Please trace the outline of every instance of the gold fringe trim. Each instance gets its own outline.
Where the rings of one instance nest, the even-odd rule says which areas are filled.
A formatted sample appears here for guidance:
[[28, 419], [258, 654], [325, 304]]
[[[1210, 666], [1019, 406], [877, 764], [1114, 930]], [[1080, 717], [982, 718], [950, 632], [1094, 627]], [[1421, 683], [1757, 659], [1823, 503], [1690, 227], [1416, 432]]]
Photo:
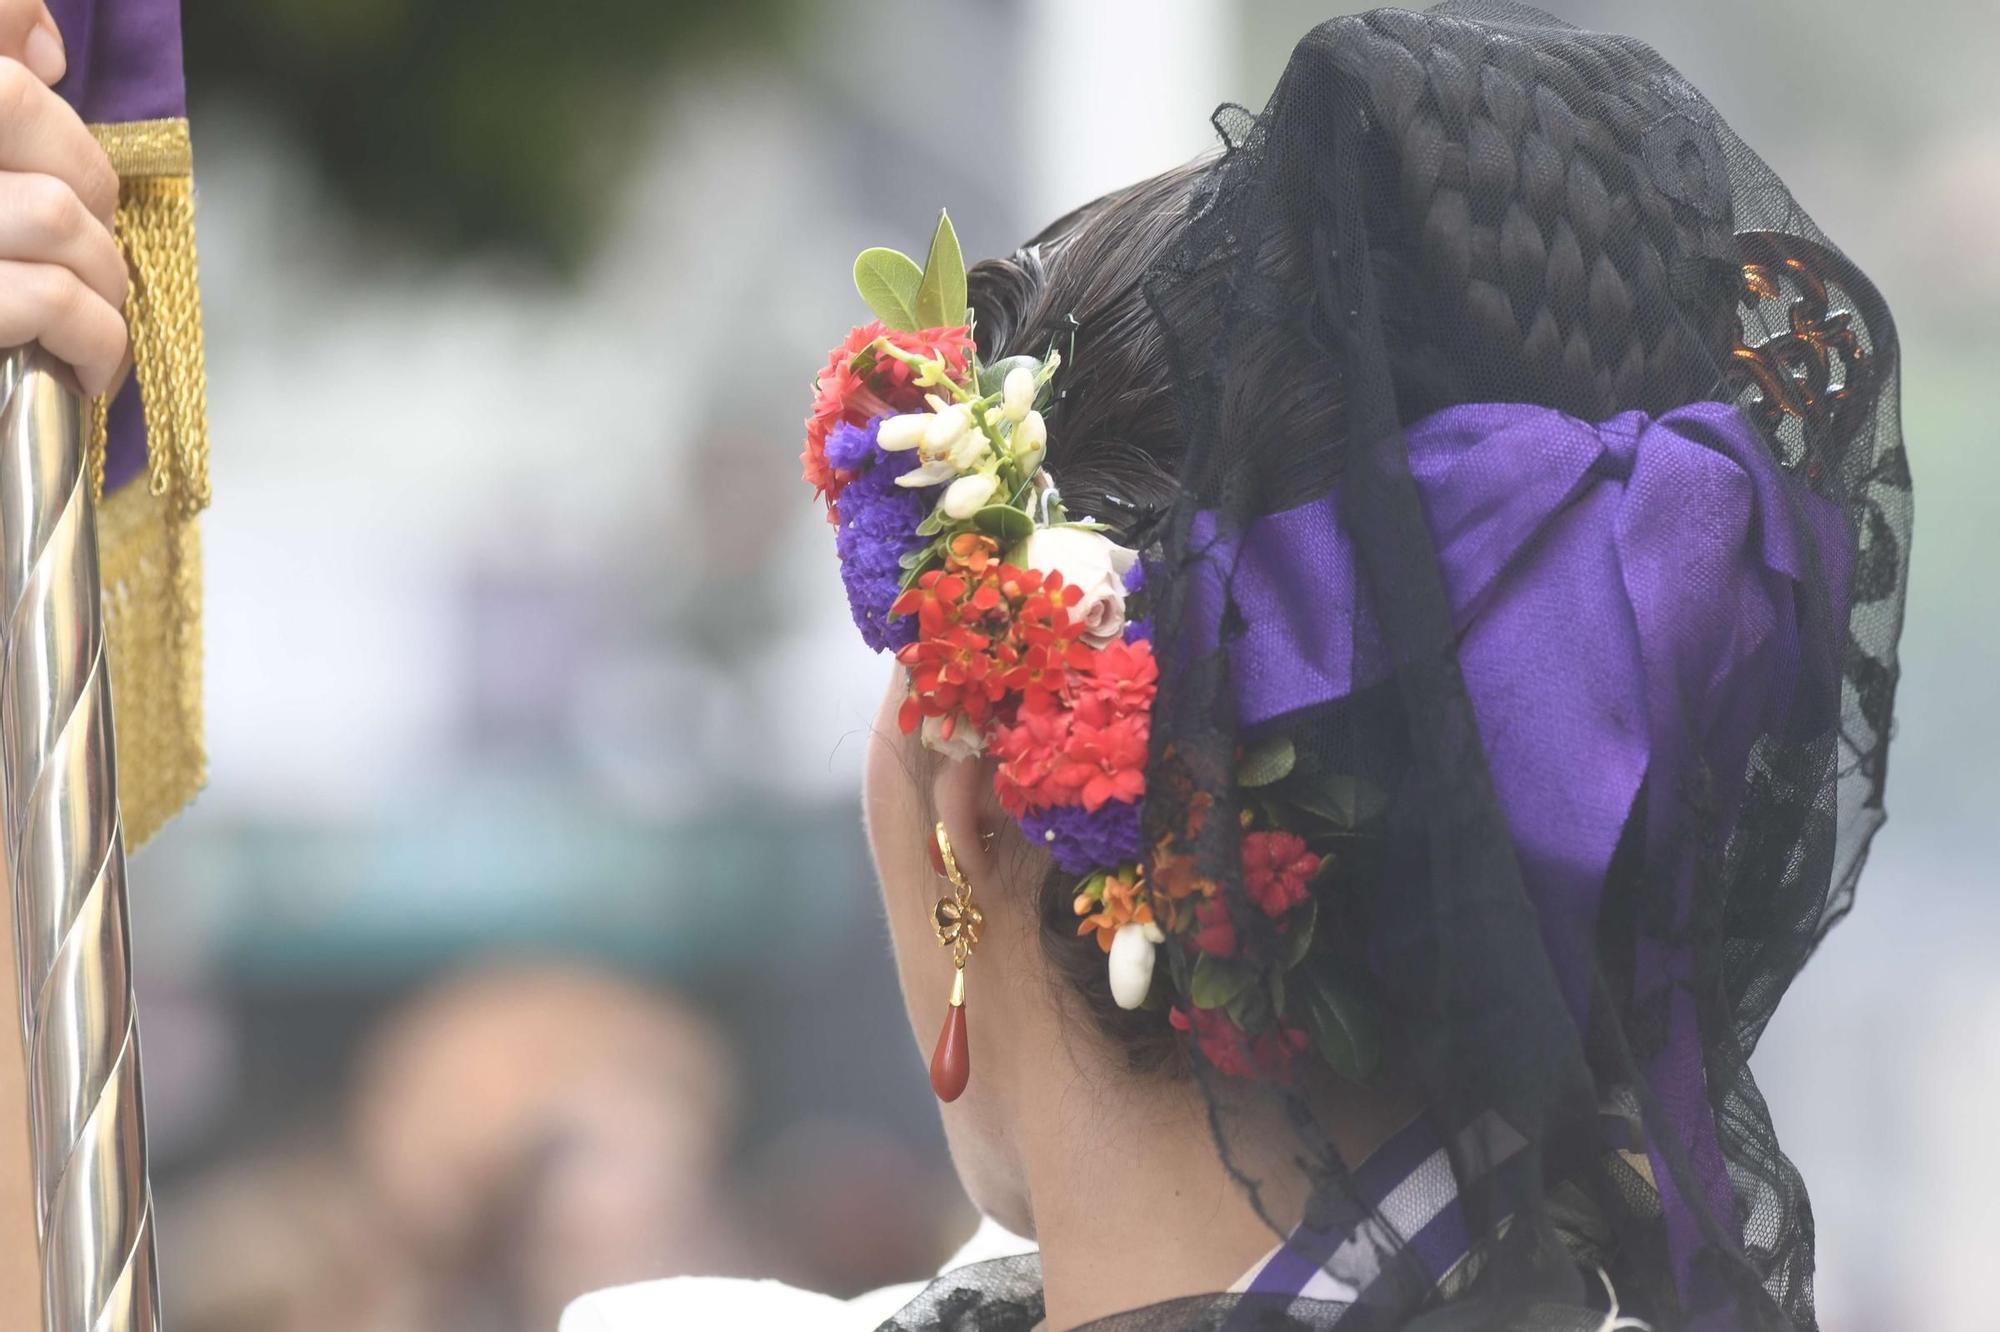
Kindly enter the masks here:
[[195, 253], [191, 144], [185, 120], [162, 120], [91, 127], [123, 180], [115, 228], [133, 274], [127, 316], [147, 435], [146, 484], [131, 483], [105, 500], [103, 490], [108, 403], [101, 399], [92, 405], [89, 466], [100, 505], [98, 533], [107, 642], [112, 674], [120, 795], [127, 848], [137, 848], [192, 799], [207, 779], [203, 730], [199, 513], [210, 502], [205, 361]]
[[199, 522], [174, 516], [168, 501], [135, 482], [115, 493], [99, 510], [98, 530], [107, 650], [112, 678], [120, 801], [127, 849], [141, 845], [190, 802], [206, 781], [207, 761], [203, 738], [201, 611], [202, 594]]
[[126, 180], [148, 176], [192, 177], [192, 149], [188, 123], [183, 119], [159, 119], [155, 120], [95, 125], [90, 128], [121, 178]]

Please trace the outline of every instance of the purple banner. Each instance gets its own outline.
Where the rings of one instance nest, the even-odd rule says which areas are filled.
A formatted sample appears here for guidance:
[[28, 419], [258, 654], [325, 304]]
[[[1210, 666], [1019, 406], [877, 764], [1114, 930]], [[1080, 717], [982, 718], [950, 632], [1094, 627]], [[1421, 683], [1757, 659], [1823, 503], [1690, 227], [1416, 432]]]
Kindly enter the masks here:
[[179, 0], [48, 0], [49, 8], [64, 39], [68, 69], [57, 90], [89, 123], [96, 124], [185, 117], [186, 104]]

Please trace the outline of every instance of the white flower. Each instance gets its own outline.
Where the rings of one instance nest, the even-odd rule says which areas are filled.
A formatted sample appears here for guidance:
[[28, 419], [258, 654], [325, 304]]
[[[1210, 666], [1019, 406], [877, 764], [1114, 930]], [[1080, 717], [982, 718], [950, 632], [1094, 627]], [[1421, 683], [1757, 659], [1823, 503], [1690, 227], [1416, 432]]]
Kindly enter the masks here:
[[[933, 397], [934, 413], [893, 417], [883, 423], [878, 440], [895, 424], [896, 449], [911, 447], [903, 442], [909, 433], [921, 433], [918, 448], [920, 466], [896, 478], [897, 485], [912, 489], [934, 485], [972, 473], [990, 459], [991, 451], [984, 431], [974, 428], [972, 410], [968, 404], [945, 404]], [[907, 426], [899, 424], [906, 421], [917, 423]]]
[[943, 456], [948, 454], [972, 427], [972, 414], [969, 405], [959, 403], [942, 408], [933, 414], [924, 431], [922, 443], [927, 456]]
[[1018, 367], [1007, 374], [1003, 382], [1002, 403], [1003, 413], [1008, 421], [1018, 423], [1032, 410], [1037, 390], [1034, 371], [1024, 367]]
[[897, 477], [896, 485], [908, 488], [920, 488], [951, 480], [960, 474], [948, 459], [925, 461], [918, 467]]
[[947, 488], [939, 506], [948, 517], [961, 521], [969, 519], [988, 504], [998, 486], [997, 477], [990, 473], [972, 473], [958, 478]]
[[1070, 525], [1038, 529], [1008, 556], [1010, 563], [1044, 572], [1061, 572], [1065, 584], [1081, 587], [1083, 597], [1072, 609], [1072, 617], [1085, 626], [1084, 641], [1096, 647], [1119, 639], [1124, 629], [1126, 590], [1124, 576], [1136, 559], [1136, 553], [1113, 542], [1101, 533]]
[[880, 448], [892, 452], [900, 452], [915, 448], [921, 443], [925, 432], [933, 419], [932, 414], [919, 412], [892, 416], [882, 421], [877, 433], [877, 443]]
[[986, 461], [990, 454], [987, 438], [982, 431], [969, 430], [962, 434], [945, 454], [945, 458], [961, 473], [970, 472]]
[[1046, 451], [1047, 429], [1041, 414], [1035, 410], [1029, 410], [1016, 426], [1011, 437], [1011, 443], [1017, 464], [1024, 473], [1031, 473], [1039, 466]]
[[1164, 941], [1164, 933], [1157, 925], [1131, 922], [1118, 928], [1114, 935], [1107, 962], [1110, 986], [1114, 1000], [1121, 1009], [1133, 1010], [1142, 1006], [1147, 996], [1154, 968], [1156, 945]]
[[920, 740], [925, 747], [949, 760], [976, 758], [983, 752], [983, 739], [976, 728], [961, 714], [951, 719], [954, 724], [949, 738], [942, 733], [947, 719], [935, 716], [925, 716], [919, 729]]

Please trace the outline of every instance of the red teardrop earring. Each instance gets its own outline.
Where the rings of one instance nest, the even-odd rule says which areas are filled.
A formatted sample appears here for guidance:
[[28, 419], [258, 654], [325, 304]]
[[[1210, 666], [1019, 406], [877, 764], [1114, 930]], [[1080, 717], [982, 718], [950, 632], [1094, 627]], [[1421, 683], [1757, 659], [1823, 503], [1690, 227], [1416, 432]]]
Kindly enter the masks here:
[[943, 822], [936, 824], [928, 849], [934, 869], [951, 884], [952, 893], [939, 899], [934, 909], [934, 923], [940, 944], [950, 949], [955, 971], [946, 1018], [932, 1057], [929, 1074], [934, 1092], [942, 1102], [952, 1102], [962, 1094], [970, 1078], [970, 1060], [965, 1008], [965, 965], [978, 940], [984, 916], [972, 902], [971, 889], [956, 861]]

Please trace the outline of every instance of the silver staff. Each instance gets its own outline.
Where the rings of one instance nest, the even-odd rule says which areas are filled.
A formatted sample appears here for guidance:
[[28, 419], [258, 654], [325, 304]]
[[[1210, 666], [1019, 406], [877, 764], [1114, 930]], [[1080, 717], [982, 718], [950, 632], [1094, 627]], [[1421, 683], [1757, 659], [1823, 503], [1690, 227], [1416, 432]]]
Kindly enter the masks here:
[[14, 917], [42, 1275], [45, 1332], [152, 1332], [160, 1320], [128, 927], [124, 851], [115, 775], [109, 665], [105, 657], [92, 486], [85, 464], [86, 412], [53, 360], [34, 347], [0, 356], [0, 544], [4, 544], [4, 622], [0, 628], [0, 854]]

